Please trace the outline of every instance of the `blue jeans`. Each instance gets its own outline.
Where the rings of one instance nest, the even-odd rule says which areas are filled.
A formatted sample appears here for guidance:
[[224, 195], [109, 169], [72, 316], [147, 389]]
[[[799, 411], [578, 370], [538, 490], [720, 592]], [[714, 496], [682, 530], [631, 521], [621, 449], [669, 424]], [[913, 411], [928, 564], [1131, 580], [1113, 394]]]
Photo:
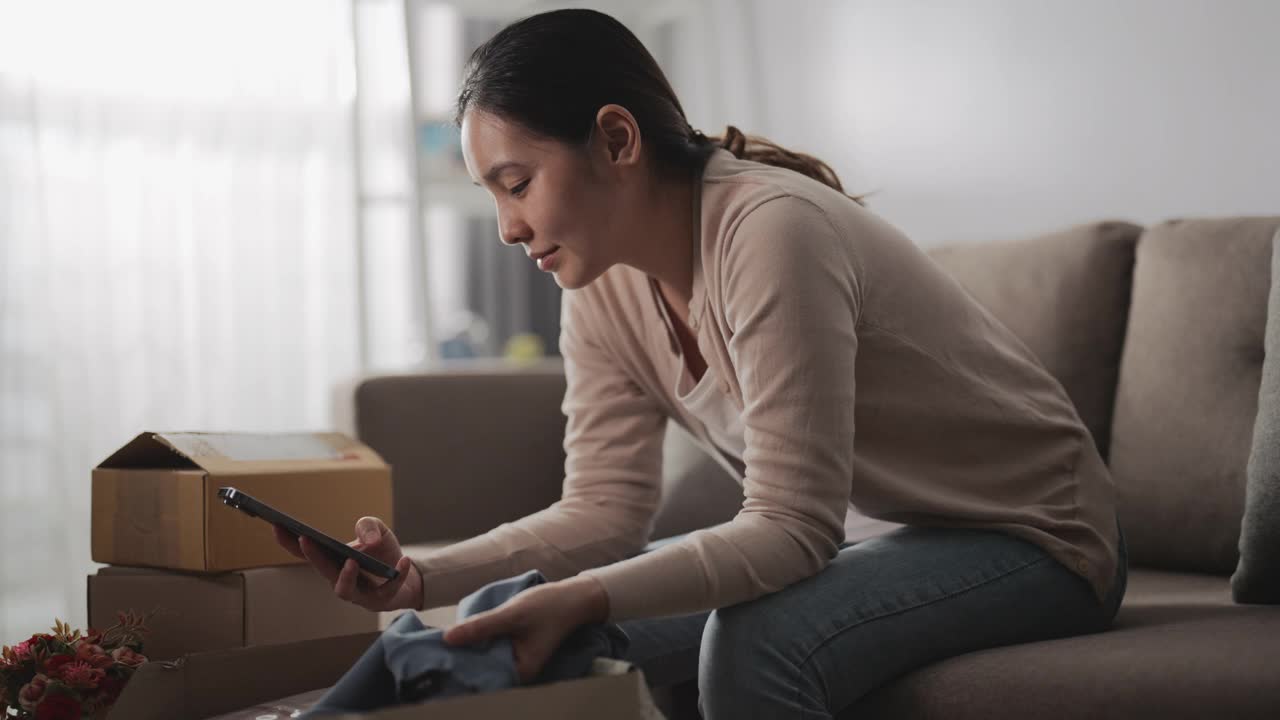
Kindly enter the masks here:
[[850, 708], [868, 692], [916, 668], [956, 655], [987, 648], [1096, 632], [1109, 628], [1123, 598], [1127, 579], [1127, 554], [1121, 533], [1119, 569], [1110, 595], [1100, 604], [1089, 583], [1029, 542], [995, 531], [908, 526], [855, 544], [844, 544], [828, 567], [816, 575], [761, 598], [708, 612], [619, 623], [632, 640], [626, 659], [640, 667], [652, 685], [670, 685], [697, 678], [700, 711], [706, 720], [761, 718], [831, 718]]

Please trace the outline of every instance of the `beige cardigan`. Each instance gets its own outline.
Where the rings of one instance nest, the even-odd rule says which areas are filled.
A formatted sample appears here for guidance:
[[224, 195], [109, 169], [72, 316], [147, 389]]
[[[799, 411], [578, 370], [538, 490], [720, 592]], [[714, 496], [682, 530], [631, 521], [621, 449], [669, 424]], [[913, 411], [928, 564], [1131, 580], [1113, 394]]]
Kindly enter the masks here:
[[869, 516], [900, 523], [999, 530], [1032, 542], [1088, 581], [1101, 600], [1110, 587], [1118, 562], [1114, 485], [1097, 449], [1064, 390], [1024, 345], [903, 234], [833, 189], [792, 172], [736, 158], [720, 149], [707, 164], [701, 188], [689, 324], [723, 391], [743, 413], [746, 445], [743, 507], [733, 520], [640, 556], [660, 500], [662, 444], [666, 419], [671, 416], [709, 447], [707, 432], [672, 394], [680, 363], [679, 347], [650, 277], [618, 264], [584, 289], [564, 292], [560, 346], [566, 369], [566, 472], [562, 499], [545, 510], [415, 560], [423, 576], [425, 607], [450, 604], [486, 583], [536, 567], [553, 580], [585, 571], [601, 581], [610, 598], [611, 620], [670, 615], [726, 606], [771, 593], [821, 571], [837, 552], [849, 500]]

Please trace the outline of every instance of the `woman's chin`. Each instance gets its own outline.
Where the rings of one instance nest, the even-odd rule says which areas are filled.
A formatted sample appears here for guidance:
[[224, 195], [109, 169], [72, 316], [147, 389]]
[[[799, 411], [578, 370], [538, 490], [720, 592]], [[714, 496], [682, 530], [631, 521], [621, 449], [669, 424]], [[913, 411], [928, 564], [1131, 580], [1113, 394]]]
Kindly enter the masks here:
[[577, 290], [589, 284], [595, 277], [583, 278], [579, 268], [571, 264], [567, 263], [555, 269], [552, 274], [556, 283], [564, 290]]
[[557, 271], [553, 273], [553, 277], [558, 286], [564, 290], [577, 290], [586, 284], [577, 282], [577, 277], [561, 271]]

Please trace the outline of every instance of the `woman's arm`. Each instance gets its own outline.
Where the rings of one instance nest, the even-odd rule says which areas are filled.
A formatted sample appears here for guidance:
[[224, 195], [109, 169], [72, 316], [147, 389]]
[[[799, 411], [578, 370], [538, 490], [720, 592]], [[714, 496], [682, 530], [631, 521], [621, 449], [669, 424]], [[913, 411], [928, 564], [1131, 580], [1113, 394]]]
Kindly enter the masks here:
[[[414, 560], [423, 582], [423, 608], [452, 604], [487, 583], [538, 568], [550, 581], [571, 576], [582, 570], [618, 561], [638, 553], [647, 541], [660, 499], [662, 451], [666, 415], [660, 406], [629, 377], [596, 333], [578, 290], [563, 293], [560, 343], [568, 388], [561, 408], [566, 415], [566, 476], [561, 500], [548, 508]], [[519, 433], [523, 428], [511, 427], [508, 432]]]

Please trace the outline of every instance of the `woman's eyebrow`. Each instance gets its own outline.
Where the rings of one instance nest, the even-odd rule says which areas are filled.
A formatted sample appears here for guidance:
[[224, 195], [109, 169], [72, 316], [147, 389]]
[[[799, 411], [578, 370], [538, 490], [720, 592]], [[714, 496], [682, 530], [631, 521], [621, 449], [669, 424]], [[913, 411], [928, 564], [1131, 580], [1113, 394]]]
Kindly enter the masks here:
[[[511, 167], [523, 165], [519, 162], [515, 161], [504, 161], [496, 164], [489, 169], [483, 177], [484, 183], [493, 183], [500, 174], [505, 170]], [[479, 186], [477, 181], [472, 183]]]

